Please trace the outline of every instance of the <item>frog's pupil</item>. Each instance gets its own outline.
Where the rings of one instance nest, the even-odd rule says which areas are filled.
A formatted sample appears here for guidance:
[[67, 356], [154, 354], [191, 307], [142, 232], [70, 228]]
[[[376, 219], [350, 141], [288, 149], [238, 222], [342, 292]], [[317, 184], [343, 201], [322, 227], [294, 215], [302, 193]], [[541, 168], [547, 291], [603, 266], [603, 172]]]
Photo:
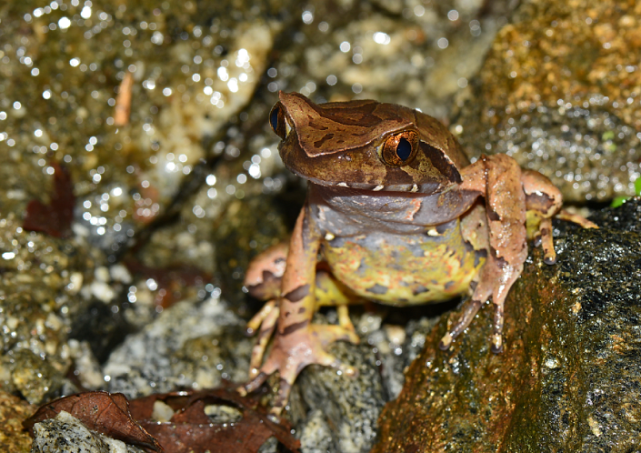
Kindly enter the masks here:
[[403, 161], [407, 160], [410, 157], [412, 149], [411, 145], [408, 140], [404, 139], [406, 138], [401, 138], [398, 144], [396, 152], [397, 152], [397, 156]]
[[276, 131], [278, 130], [278, 122], [279, 110], [280, 109], [277, 108], [273, 109], [270, 115], [270, 124], [273, 130]]

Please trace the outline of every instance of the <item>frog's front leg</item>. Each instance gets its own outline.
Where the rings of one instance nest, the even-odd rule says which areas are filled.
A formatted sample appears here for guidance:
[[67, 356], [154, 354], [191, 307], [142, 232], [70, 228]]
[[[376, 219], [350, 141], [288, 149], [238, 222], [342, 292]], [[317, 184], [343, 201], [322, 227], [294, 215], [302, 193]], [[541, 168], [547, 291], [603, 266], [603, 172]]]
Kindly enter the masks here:
[[471, 322], [479, 308], [491, 296], [495, 309], [492, 338], [492, 350], [499, 353], [502, 349], [502, 331], [504, 320], [504, 302], [511, 287], [522, 271], [527, 254], [526, 213], [526, 199], [521, 180], [521, 170], [515, 160], [505, 155], [481, 156], [475, 164], [465, 168], [461, 174], [463, 179], [460, 189], [477, 192], [485, 198], [486, 225], [483, 229], [489, 237], [487, 245], [488, 255], [470, 299], [463, 311], [463, 315], [459, 321], [442, 339], [440, 345], [441, 349], [448, 349], [453, 339], [460, 335]]
[[306, 366], [314, 363], [343, 369], [349, 375], [355, 371], [350, 367], [345, 367], [325, 350], [335, 340], [344, 340], [358, 343], [358, 337], [353, 331], [334, 325], [312, 325], [311, 320], [316, 309], [315, 290], [315, 280], [316, 266], [321, 238], [321, 233], [309, 213], [309, 208], [306, 204], [299, 216], [291, 239], [279, 302], [279, 314], [276, 332], [270, 354], [254, 379], [244, 386], [244, 391], [250, 392], [258, 388], [268, 376], [278, 371], [280, 375], [279, 391], [272, 406], [272, 413], [278, 414], [286, 404], [291, 387], [300, 371]]

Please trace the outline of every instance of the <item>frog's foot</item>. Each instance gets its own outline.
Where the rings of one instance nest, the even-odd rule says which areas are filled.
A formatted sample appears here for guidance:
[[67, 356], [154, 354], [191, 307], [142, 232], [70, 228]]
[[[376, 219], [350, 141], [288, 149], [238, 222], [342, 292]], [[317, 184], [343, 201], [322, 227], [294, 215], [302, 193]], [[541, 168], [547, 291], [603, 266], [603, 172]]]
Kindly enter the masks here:
[[571, 222], [577, 224], [585, 229], [599, 229], [598, 225], [581, 216], [577, 214], [574, 214], [562, 209], [562, 210], [557, 213], [556, 217], [562, 220]]
[[335, 368], [350, 376], [356, 375], [356, 371], [353, 367], [345, 365], [326, 351], [330, 344], [338, 340], [349, 341], [356, 344], [360, 341], [356, 334], [336, 325], [311, 325], [284, 335], [278, 332], [274, 339], [274, 344], [269, 356], [255, 377], [249, 382], [237, 390], [243, 395], [256, 390], [272, 374], [278, 370], [280, 377], [279, 390], [273, 402], [270, 412], [278, 416], [286, 404], [294, 381], [303, 368], [311, 364], [318, 364]]
[[260, 366], [269, 340], [275, 328], [280, 311], [276, 300], [270, 300], [262, 308], [247, 324], [247, 331], [251, 334], [260, 328], [257, 341], [252, 350], [250, 362], [249, 374], [250, 378], [254, 378], [258, 375]]
[[480, 308], [491, 296], [495, 309], [491, 340], [491, 351], [498, 354], [503, 351], [502, 332], [504, 321], [504, 303], [510, 286], [520, 273], [520, 269], [514, 269], [502, 260], [497, 260], [489, 256], [485, 266], [481, 272], [479, 280], [476, 284], [471, 298], [464, 304], [461, 316], [452, 328], [444, 335], [439, 344], [440, 350], [448, 350], [454, 340], [459, 336], [469, 327]]
[[[463, 308], [463, 312], [458, 321], [452, 329], [445, 334], [439, 343], [440, 350], [448, 350], [454, 339], [460, 335], [471, 323], [483, 303], [478, 300], [471, 299], [467, 302]], [[493, 330], [491, 338], [491, 349], [493, 353], [500, 353], [503, 351], [502, 332], [504, 321], [504, 313], [503, 304], [494, 304], [495, 310], [493, 325]]]
[[551, 265], [556, 263], [556, 253], [554, 248], [552, 230], [552, 223], [551, 218], [545, 218], [540, 221], [538, 230], [535, 234], [534, 241], [535, 246], [541, 246], [543, 250], [545, 263]]
[[447, 350], [451, 345], [453, 340], [463, 333], [472, 322], [483, 303], [489, 299], [493, 289], [492, 281], [488, 276], [488, 267], [485, 267], [482, 272], [480, 282], [473, 282], [472, 285], [476, 284], [473, 291], [472, 297], [464, 303], [462, 313], [455, 325], [444, 335], [439, 344], [440, 350]]
[[457, 322], [443, 337], [439, 343], [439, 348], [442, 350], [448, 350], [450, 347], [454, 339], [458, 337], [471, 323], [479, 310], [482, 304], [480, 300], [471, 299], [466, 301], [463, 307], [463, 311]]
[[[542, 247], [544, 254], [544, 263], [551, 265], [556, 263], [556, 253], [554, 249], [552, 230], [552, 222], [551, 218], [542, 218], [534, 235], [534, 245]], [[598, 226], [592, 222], [579, 215], [573, 214], [561, 209], [556, 215], [557, 218], [575, 223], [586, 229], [598, 228]]]

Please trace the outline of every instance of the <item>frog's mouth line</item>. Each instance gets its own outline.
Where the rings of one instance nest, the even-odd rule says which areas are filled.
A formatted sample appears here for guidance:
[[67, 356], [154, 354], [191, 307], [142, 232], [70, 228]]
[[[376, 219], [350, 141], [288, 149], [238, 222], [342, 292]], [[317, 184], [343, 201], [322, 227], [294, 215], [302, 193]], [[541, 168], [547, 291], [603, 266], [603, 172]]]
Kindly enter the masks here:
[[292, 172], [316, 185], [338, 189], [350, 189], [363, 190], [373, 192], [392, 192], [411, 193], [426, 195], [432, 194], [440, 190], [440, 186], [438, 183], [418, 184], [401, 184], [379, 185], [363, 183], [341, 182], [326, 181], [303, 175], [298, 172], [294, 171]]

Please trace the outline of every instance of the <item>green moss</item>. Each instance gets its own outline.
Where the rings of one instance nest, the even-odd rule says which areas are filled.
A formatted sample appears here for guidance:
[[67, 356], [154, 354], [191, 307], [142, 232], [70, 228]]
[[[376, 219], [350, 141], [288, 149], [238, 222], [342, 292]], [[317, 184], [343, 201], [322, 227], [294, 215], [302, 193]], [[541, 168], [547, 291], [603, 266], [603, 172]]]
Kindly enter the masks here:
[[[629, 198], [630, 197], [626, 197], [620, 196], [619, 197], [615, 197], [611, 205], [611, 207], [615, 208], [620, 206], [626, 202]], [[641, 196], [641, 178], [637, 178], [634, 184], [634, 189], [636, 197], [637, 196]]]

